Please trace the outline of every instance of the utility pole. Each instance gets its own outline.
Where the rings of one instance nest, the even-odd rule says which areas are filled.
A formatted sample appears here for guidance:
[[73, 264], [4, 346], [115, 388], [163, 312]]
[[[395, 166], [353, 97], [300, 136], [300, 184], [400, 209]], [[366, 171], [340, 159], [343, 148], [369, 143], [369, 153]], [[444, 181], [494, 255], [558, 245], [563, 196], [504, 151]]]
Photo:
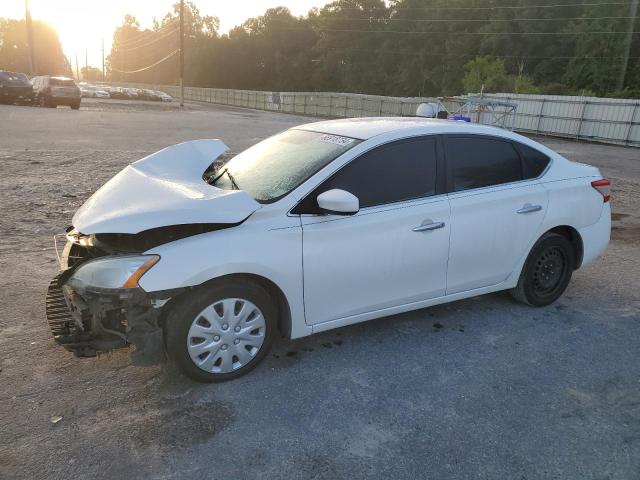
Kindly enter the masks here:
[[104, 82], [106, 77], [105, 76], [105, 62], [104, 39], [104, 35], [102, 38], [102, 81]]
[[86, 81], [88, 79], [89, 75], [88, 66], [88, 50], [89, 49], [85, 48], [85, 75], [88, 78], [84, 78], [82, 79]]
[[639, 0], [632, 0], [632, 3], [630, 4], [629, 17], [626, 37], [625, 40], [623, 60], [622, 67], [617, 85], [617, 90], [623, 90], [628, 66], [630, 50], [633, 39], [633, 30], [638, 11]]
[[184, 0], [180, 0], [179, 25], [180, 44], [179, 55], [179, 71], [180, 93], [180, 106], [183, 107], [184, 105]]
[[28, 0], [25, 0], [25, 23], [27, 31], [27, 38], [29, 51], [30, 61], [30, 75], [32, 76], [37, 73], [36, 57], [35, 55], [34, 40], [32, 20], [28, 2]]
[[80, 81], [80, 73], [78, 61], [78, 55], [76, 50], [75, 55], [76, 75], [78, 81]]

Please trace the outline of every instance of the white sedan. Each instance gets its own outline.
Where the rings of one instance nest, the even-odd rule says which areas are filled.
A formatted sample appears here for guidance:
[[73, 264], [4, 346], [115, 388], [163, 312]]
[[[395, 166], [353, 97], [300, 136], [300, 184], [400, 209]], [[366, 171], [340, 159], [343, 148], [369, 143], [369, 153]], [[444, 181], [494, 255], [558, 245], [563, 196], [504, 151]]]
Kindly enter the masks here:
[[326, 121], [293, 128], [263, 141], [225, 162], [218, 160], [228, 148], [219, 140], [200, 140], [174, 145], [129, 165], [94, 194], [75, 214], [61, 258], [61, 272], [49, 285], [47, 315], [57, 341], [80, 357], [134, 344], [133, 363], [146, 364], [168, 356], [191, 378], [211, 383], [239, 377], [260, 363], [277, 334], [297, 338], [363, 321], [507, 289], [517, 301], [533, 306], [547, 306], [564, 293], [574, 271], [604, 252], [610, 239], [609, 183], [595, 167], [572, 162], [528, 138], [500, 129], [452, 121], [411, 118], [375, 118]]

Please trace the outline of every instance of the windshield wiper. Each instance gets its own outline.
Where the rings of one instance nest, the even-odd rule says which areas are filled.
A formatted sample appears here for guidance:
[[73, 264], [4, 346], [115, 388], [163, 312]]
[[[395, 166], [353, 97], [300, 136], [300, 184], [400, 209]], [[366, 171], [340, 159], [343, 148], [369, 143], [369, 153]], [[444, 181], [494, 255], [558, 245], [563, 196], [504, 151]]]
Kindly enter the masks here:
[[227, 175], [231, 182], [232, 186], [233, 189], [240, 190], [240, 189], [237, 183], [232, 175], [228, 170], [228, 168], [224, 168], [221, 172], [213, 178], [210, 182], [212, 185], [225, 174]]

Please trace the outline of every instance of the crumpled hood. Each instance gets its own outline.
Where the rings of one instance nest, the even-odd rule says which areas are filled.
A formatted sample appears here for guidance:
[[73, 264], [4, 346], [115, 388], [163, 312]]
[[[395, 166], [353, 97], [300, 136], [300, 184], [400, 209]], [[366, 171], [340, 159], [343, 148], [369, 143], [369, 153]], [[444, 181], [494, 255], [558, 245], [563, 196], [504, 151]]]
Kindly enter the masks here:
[[242, 190], [223, 190], [208, 184], [202, 178], [203, 173], [212, 162], [229, 149], [221, 140], [195, 140], [171, 146], [130, 164], [95, 192], [80, 208], [73, 217], [73, 226], [84, 234], [111, 233], [136, 233], [153, 228], [182, 224], [223, 223], [240, 223], [259, 208], [260, 204]]

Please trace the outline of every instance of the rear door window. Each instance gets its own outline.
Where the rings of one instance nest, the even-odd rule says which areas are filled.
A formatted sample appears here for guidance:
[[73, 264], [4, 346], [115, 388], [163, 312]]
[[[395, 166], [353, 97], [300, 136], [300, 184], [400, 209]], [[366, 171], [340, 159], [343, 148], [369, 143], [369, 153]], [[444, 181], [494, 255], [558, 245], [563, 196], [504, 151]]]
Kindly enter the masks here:
[[450, 190], [455, 192], [519, 181], [523, 179], [523, 167], [519, 154], [510, 142], [488, 137], [474, 136], [445, 136], [445, 146], [446, 158], [450, 174]]

